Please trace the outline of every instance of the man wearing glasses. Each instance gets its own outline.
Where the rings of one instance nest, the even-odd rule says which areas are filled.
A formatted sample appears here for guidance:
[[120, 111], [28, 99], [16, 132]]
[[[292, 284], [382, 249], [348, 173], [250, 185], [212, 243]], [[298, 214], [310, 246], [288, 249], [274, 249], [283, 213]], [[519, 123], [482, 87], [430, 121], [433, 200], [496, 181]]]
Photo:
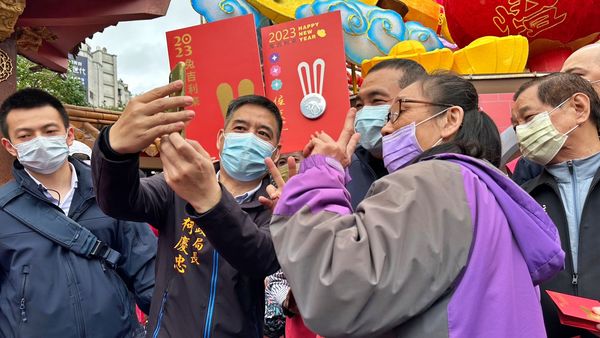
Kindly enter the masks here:
[[387, 117], [393, 100], [400, 91], [420, 78], [426, 75], [425, 69], [414, 61], [403, 59], [393, 59], [384, 61], [374, 66], [366, 76], [358, 94], [356, 106], [358, 110], [355, 122], [355, 130], [361, 135], [359, 144], [352, 158], [352, 162], [348, 168], [352, 180], [346, 186], [351, 196], [351, 203], [354, 210], [363, 199], [372, 183], [388, 173], [384, 165], [382, 157], [382, 137], [381, 130], [387, 121]]
[[[544, 167], [541, 174], [523, 185], [524, 189], [541, 205], [556, 225], [561, 241], [562, 248], [566, 254], [565, 269], [541, 285], [542, 290], [550, 290], [600, 300], [600, 264], [600, 252], [597, 248], [600, 238], [599, 218], [597, 211], [600, 207], [600, 143], [599, 137], [600, 99], [589, 81], [577, 75], [566, 73], [556, 73], [526, 83], [515, 93], [512, 117], [522, 155], [529, 160]], [[592, 337], [591, 332], [561, 325], [556, 308], [546, 293], [542, 292], [542, 304], [546, 329], [548, 337]]]

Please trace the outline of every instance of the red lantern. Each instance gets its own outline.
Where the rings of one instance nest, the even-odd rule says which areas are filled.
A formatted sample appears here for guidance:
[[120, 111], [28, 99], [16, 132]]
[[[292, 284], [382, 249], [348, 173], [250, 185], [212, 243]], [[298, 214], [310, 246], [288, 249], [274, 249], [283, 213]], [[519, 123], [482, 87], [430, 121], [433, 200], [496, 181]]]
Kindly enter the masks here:
[[[553, 45], [557, 48], [564, 47], [569, 43], [568, 48], [575, 49], [596, 39], [600, 31], [600, 7], [596, 0], [501, 0], [497, 1], [483, 0], [437, 0], [444, 6], [450, 33], [454, 41], [462, 48], [477, 38], [483, 36], [490, 35], [494, 36], [523, 35], [530, 41], [530, 55], [534, 55], [539, 52], [547, 51], [549, 45]], [[577, 39], [588, 38], [574, 43]]]
[[560, 48], [536, 55], [529, 58], [528, 63], [528, 67], [531, 72], [556, 72], [560, 71], [564, 62], [572, 52], [571, 49], [565, 48]]

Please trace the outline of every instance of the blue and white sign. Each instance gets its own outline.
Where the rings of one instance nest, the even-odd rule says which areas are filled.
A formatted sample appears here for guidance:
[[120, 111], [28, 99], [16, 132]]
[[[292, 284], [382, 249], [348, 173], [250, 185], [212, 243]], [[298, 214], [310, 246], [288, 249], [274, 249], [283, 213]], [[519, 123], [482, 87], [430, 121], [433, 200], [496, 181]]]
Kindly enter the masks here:
[[82, 83], [87, 94], [88, 90], [88, 58], [80, 56], [77, 56], [74, 60], [70, 54], [69, 57], [69, 61], [71, 65], [71, 74], [78, 78]]

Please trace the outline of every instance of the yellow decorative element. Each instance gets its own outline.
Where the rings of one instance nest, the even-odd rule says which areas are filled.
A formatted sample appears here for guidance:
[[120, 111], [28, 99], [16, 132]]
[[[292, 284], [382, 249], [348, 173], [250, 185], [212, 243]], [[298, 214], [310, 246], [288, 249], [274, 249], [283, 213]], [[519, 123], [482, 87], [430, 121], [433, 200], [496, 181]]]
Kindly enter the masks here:
[[146, 154], [151, 157], [155, 157], [159, 154], [159, 150], [157, 146], [155, 144], [151, 144], [146, 148], [142, 151]]
[[413, 60], [419, 63], [430, 73], [436, 70], [452, 70], [457, 73], [466, 75], [473, 74], [518, 73], [523, 72], [527, 63], [529, 45], [527, 39], [521, 36], [494, 37], [488, 36], [477, 39], [466, 47], [453, 53], [448, 49], [444, 48], [425, 53], [424, 48], [418, 41], [404, 41], [399, 43], [392, 48], [388, 56], [378, 57], [362, 62], [362, 75], [365, 76], [372, 67], [381, 61], [400, 58]]
[[529, 48], [528, 41], [524, 36], [517, 36], [495, 37], [487, 36], [475, 40], [470, 44], [464, 48], [454, 53], [454, 63], [452, 70], [461, 74], [482, 74], [505, 73], [516, 73], [523, 72], [527, 61]]
[[410, 21], [415, 21], [420, 23], [427, 27], [433, 29], [438, 34], [450, 42], [454, 43], [450, 34], [445, 14], [444, 7], [439, 4], [434, 0], [401, 0], [409, 9], [408, 13], [403, 18], [405, 22]]
[[255, 93], [255, 89], [254, 84], [251, 80], [247, 79], [242, 79], [238, 84], [237, 91], [239, 95], [234, 97], [233, 88], [229, 83], [222, 83], [217, 86], [216, 93], [219, 104], [223, 117], [225, 117], [229, 103], [235, 98], [240, 96], [251, 95]]
[[20, 53], [25, 52], [37, 52], [43, 41], [52, 41], [58, 39], [57, 35], [52, 32], [46, 27], [19, 27], [16, 32], [17, 42], [17, 48]]
[[11, 76], [13, 72], [13, 68], [12, 61], [9, 56], [5, 51], [1, 50], [0, 51], [0, 82], [4, 82], [5, 81]]
[[391, 50], [388, 56], [378, 57], [362, 62], [362, 75], [365, 76], [373, 66], [380, 62], [391, 59], [410, 59], [420, 64], [430, 73], [437, 70], [450, 70], [452, 67], [453, 59], [453, 55], [452, 51], [446, 48], [435, 50], [430, 52], [426, 52], [425, 47], [419, 42], [411, 40], [407, 40], [396, 44]]
[[11, 36], [14, 31], [14, 27], [19, 17], [23, 13], [26, 4], [24, 0], [4, 0], [0, 2], [0, 43], [6, 39]]
[[425, 53], [426, 50], [423, 44], [417, 41], [413, 40], [408, 40], [397, 43], [390, 51], [388, 55], [403, 55], [421, 53]]
[[[297, 8], [305, 4], [310, 4], [314, 2], [314, 0], [247, 0], [248, 3], [254, 7], [261, 13], [267, 17], [275, 23], [279, 23], [291, 21], [295, 19], [295, 13]], [[374, 6], [377, 4], [378, 0], [361, 0], [363, 3]]]

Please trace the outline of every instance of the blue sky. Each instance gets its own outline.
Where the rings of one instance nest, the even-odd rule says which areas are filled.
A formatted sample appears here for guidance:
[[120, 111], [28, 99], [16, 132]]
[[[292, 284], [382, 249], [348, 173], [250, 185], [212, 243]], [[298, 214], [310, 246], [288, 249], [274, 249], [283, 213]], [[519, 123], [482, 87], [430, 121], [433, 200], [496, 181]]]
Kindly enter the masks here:
[[169, 70], [165, 33], [168, 31], [200, 24], [200, 15], [193, 10], [189, 0], [172, 0], [166, 16], [151, 20], [122, 22], [115, 26], [106, 28], [103, 33], [96, 33], [92, 38], [86, 41], [94, 50], [98, 47], [106, 47], [108, 52], [117, 56], [118, 77], [128, 84], [130, 91], [134, 94], [138, 94], [167, 83]]

